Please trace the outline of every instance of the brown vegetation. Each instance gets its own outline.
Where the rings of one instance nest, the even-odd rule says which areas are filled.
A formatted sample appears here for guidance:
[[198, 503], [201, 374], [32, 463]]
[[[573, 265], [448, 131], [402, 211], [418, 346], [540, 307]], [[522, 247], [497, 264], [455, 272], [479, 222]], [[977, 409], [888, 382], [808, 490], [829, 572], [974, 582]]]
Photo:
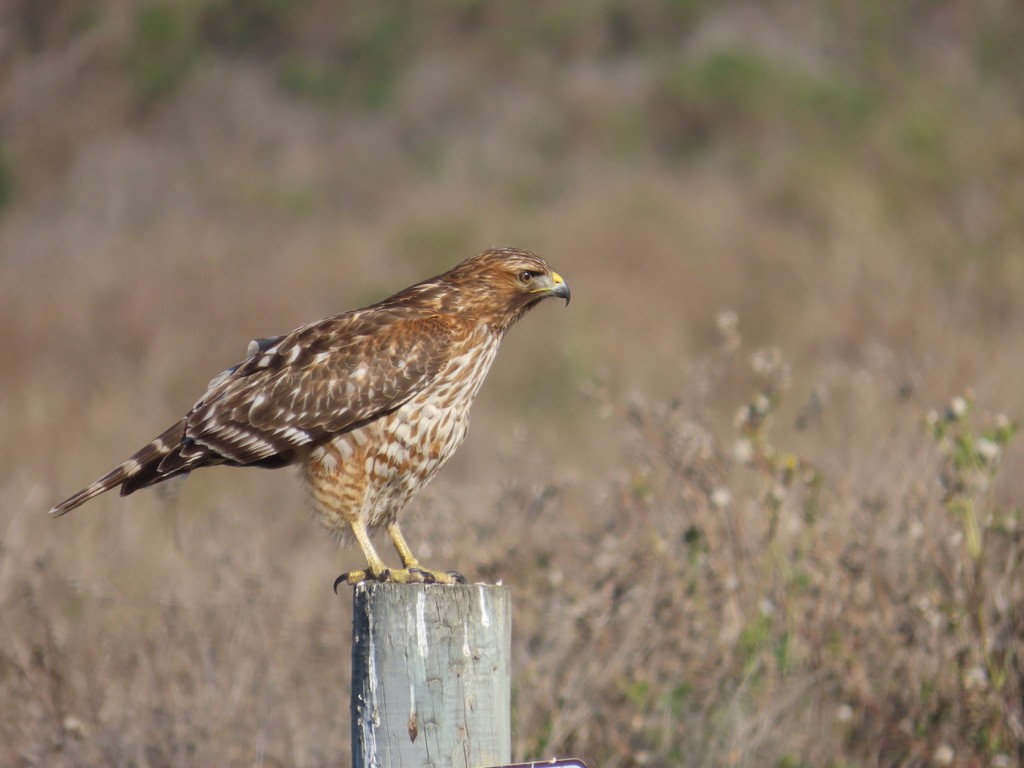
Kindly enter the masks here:
[[55, 523], [44, 510], [118, 462], [180, 415], [212, 376], [242, 355], [246, 342], [379, 297], [491, 244], [515, 244], [541, 252], [573, 285], [570, 308], [542, 307], [511, 333], [476, 406], [468, 444], [406, 516], [423, 560], [514, 588], [516, 757], [578, 754], [595, 766], [1009, 766], [1024, 763], [1024, 626], [1021, 535], [1022, 457], [1014, 436], [1024, 360], [1021, 38], [1024, 15], [1011, 4], [606, 2], [389, 4], [293, 0], [25, 1], [3, 7], [0, 74], [0, 765], [328, 765], [348, 760], [349, 599], [331, 594], [332, 578], [359, 562], [317, 532], [298, 481], [286, 471], [205, 470], [165, 495], [107, 496]]

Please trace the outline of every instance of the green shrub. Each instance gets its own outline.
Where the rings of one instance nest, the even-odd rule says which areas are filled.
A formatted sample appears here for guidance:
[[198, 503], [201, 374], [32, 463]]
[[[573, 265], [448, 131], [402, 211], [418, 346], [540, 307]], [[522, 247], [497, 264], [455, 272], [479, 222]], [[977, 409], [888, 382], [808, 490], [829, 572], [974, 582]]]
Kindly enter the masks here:
[[16, 189], [16, 180], [10, 153], [4, 145], [0, 142], [0, 211], [3, 211], [12, 201], [14, 197]]
[[135, 15], [133, 33], [124, 56], [124, 63], [132, 80], [136, 96], [143, 101], [151, 101], [172, 93], [188, 78], [199, 59], [200, 48], [195, 15], [191, 6], [165, 2], [142, 6]]

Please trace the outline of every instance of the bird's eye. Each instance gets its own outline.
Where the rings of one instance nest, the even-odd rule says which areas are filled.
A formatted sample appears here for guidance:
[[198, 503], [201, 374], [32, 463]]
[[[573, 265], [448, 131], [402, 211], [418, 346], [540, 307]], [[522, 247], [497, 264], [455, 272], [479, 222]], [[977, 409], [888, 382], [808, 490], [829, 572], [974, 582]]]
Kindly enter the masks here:
[[525, 284], [529, 283], [532, 280], [536, 273], [528, 270], [525, 270], [520, 273], [519, 278], [520, 281]]

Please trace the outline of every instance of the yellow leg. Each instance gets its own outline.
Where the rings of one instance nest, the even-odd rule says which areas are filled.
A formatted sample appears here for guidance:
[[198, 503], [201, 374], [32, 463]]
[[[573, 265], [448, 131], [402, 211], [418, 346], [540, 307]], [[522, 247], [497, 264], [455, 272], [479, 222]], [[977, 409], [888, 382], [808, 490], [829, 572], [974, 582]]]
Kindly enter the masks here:
[[364, 523], [358, 519], [349, 524], [354, 536], [368, 563], [368, 574], [373, 578], [378, 579], [387, 569], [385, 565], [374, 548], [370, 539]]
[[389, 523], [386, 527], [386, 530], [400, 556], [403, 566], [407, 569], [421, 567], [418, 559], [414, 556], [401, 531], [397, 521]]
[[386, 526], [386, 530], [401, 558], [403, 565], [403, 569], [388, 569], [374, 549], [365, 526], [360, 520], [350, 523], [355, 538], [367, 560], [368, 566], [366, 570], [354, 571], [343, 574], [335, 581], [335, 591], [342, 582], [354, 585], [368, 580], [387, 581], [395, 583], [425, 583], [448, 584], [466, 583], [465, 577], [453, 571], [448, 572], [428, 570], [421, 567], [418, 559], [414, 556], [397, 523], [393, 522]]
[[450, 584], [465, 583], [465, 578], [460, 574], [454, 571], [436, 571], [423, 568], [418, 560], [413, 554], [401, 531], [397, 520], [386, 525], [386, 530], [394, 545], [402, 561], [404, 568], [400, 571], [391, 571], [390, 579], [397, 582]]

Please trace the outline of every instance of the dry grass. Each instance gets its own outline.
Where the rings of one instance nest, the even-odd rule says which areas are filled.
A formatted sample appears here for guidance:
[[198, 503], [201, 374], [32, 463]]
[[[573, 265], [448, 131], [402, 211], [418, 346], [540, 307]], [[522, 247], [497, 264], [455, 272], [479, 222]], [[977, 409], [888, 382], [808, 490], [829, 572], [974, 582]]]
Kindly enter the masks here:
[[543, 252], [574, 287], [571, 307], [540, 309], [511, 334], [476, 408], [468, 445], [409, 512], [410, 537], [426, 561], [513, 586], [515, 606], [515, 756], [578, 754], [595, 766], [1006, 766], [1024, 763], [1021, 454], [1011, 423], [1019, 415], [1024, 341], [1019, 55], [1020, 12], [962, 2], [927, 10], [886, 3], [706, 4], [564, 2], [525, 13], [504, 4], [459, 3], [406, 16], [349, 3], [341, 26], [326, 2], [153, 4], [65, 2], [7, 10], [0, 196], [0, 765], [328, 765], [348, 755], [349, 599], [330, 594], [332, 577], [358, 562], [319, 534], [290, 472], [206, 470], [170, 493], [104, 498], [56, 523], [44, 515], [50, 504], [102, 473], [177, 417], [212, 375], [237, 359], [247, 341], [379, 297], [489, 244], [514, 243]]

